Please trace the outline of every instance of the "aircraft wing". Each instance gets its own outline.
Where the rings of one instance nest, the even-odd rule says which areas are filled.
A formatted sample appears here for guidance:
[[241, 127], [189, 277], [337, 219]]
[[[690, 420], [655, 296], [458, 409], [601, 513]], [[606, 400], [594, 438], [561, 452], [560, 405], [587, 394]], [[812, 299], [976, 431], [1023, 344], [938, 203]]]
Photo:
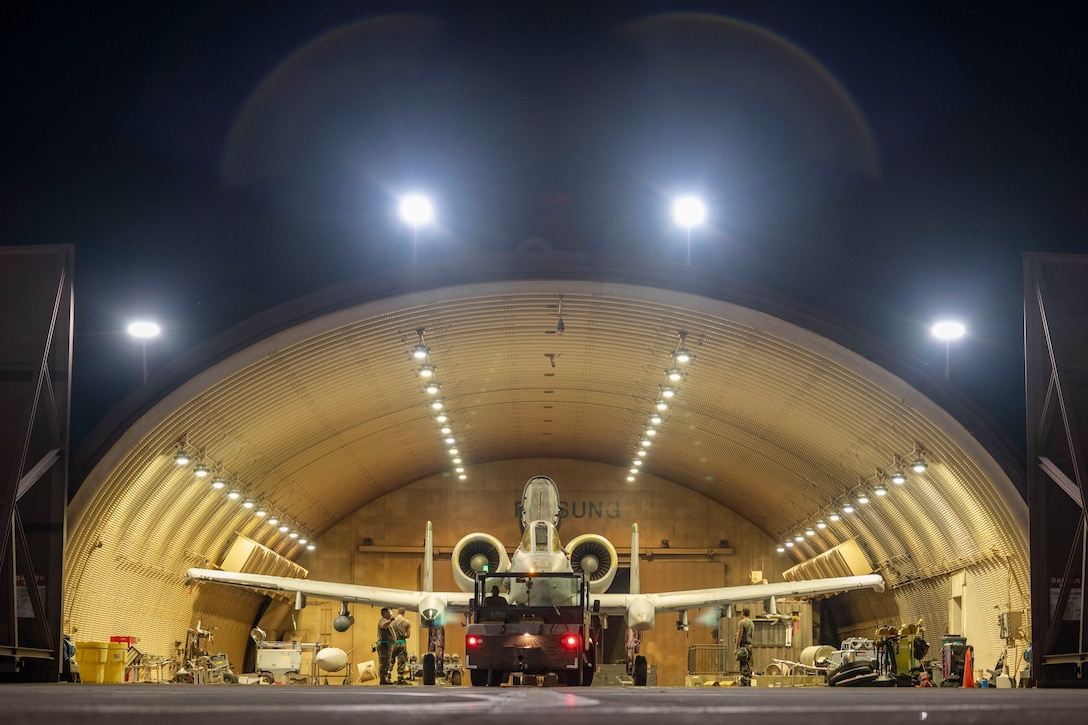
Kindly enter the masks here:
[[647, 629], [653, 626], [654, 615], [664, 612], [674, 612], [767, 600], [772, 597], [778, 599], [812, 594], [833, 593], [855, 589], [871, 588], [879, 592], [885, 590], [882, 576], [870, 575], [832, 578], [803, 581], [677, 591], [652, 594], [601, 594], [591, 595], [592, 599], [600, 601], [600, 610], [602, 614], [626, 616], [628, 626], [637, 629]]
[[207, 581], [253, 589], [297, 593], [318, 599], [399, 608], [419, 612], [427, 625], [436, 619], [440, 621], [444, 612], [466, 612], [473, 594], [462, 592], [427, 592], [295, 578], [192, 568], [187, 571], [188, 581]]

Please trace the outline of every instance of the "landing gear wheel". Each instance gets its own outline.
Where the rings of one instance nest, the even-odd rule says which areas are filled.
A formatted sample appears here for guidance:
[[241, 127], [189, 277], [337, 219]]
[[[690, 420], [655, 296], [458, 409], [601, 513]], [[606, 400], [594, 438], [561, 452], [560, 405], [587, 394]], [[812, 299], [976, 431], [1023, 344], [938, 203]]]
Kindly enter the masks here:
[[635, 686], [644, 687], [647, 685], [648, 671], [647, 658], [642, 655], [638, 655], [635, 659], [634, 671], [633, 678]]
[[489, 670], [471, 669], [469, 672], [471, 685], [475, 687], [482, 687], [487, 686], [489, 677]]
[[582, 670], [580, 669], [565, 672], [565, 682], [566, 686], [575, 687], [582, 685]]
[[436, 680], [436, 670], [435, 655], [432, 653], [426, 653], [423, 658], [422, 671], [423, 685], [434, 685]]
[[453, 686], [460, 686], [462, 683], [462, 674], [460, 670], [455, 670], [448, 676], [449, 684]]

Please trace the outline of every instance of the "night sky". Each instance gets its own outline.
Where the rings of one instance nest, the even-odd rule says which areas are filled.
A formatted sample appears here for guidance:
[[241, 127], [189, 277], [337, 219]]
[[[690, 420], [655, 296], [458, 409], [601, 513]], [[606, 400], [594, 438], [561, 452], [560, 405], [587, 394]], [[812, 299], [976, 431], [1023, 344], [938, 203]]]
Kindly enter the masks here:
[[139, 344], [123, 333], [128, 321], [143, 314], [157, 318], [167, 330], [148, 347], [152, 373], [185, 349], [268, 307], [334, 283], [411, 262], [411, 234], [394, 213], [398, 194], [421, 189], [435, 197], [440, 224], [419, 234], [421, 260], [478, 251], [511, 251], [526, 238], [543, 237], [559, 250], [605, 252], [682, 264], [685, 236], [669, 220], [670, 197], [679, 192], [700, 192], [710, 207], [710, 224], [693, 232], [692, 261], [751, 281], [831, 313], [942, 370], [945, 349], [927, 330], [941, 314], [961, 316], [970, 334], [952, 347], [951, 380], [997, 420], [1016, 446], [1024, 448], [1023, 252], [1088, 252], [1088, 42], [1088, 23], [1055, 4], [927, 2], [505, 2], [262, 2], [27, 3], [5, 17], [1, 234], [3, 244], [75, 244], [76, 319], [72, 441], [76, 446], [112, 407], [142, 384]]

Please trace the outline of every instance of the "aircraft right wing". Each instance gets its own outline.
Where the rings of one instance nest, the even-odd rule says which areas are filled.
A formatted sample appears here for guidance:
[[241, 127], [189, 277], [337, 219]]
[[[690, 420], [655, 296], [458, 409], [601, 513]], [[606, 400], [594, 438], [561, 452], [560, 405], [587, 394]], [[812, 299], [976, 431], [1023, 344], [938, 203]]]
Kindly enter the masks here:
[[625, 615], [628, 627], [639, 630], [645, 630], [653, 627], [655, 614], [665, 612], [675, 612], [766, 600], [772, 597], [777, 599], [805, 595], [840, 592], [855, 589], [871, 588], [879, 592], [884, 592], [884, 580], [878, 574], [801, 581], [677, 591], [652, 594], [595, 594], [592, 598], [600, 601], [600, 614]]

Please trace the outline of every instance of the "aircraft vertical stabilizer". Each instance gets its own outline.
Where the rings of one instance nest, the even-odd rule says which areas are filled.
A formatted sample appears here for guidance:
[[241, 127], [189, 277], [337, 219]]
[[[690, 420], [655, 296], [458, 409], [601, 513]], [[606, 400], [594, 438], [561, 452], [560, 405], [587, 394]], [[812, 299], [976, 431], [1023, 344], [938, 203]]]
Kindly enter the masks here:
[[433, 592], [433, 527], [431, 521], [427, 521], [425, 535], [425, 546], [423, 568], [423, 574], [422, 591], [427, 592]]

